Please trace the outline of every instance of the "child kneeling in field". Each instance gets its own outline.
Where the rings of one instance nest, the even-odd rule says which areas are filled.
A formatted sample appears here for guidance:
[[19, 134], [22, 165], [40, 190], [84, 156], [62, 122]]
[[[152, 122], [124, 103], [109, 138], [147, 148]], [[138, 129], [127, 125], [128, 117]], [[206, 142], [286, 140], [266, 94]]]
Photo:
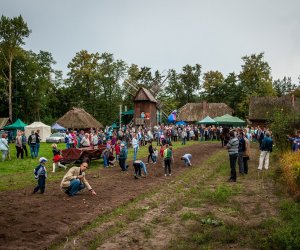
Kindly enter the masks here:
[[145, 163], [144, 162], [140, 160], [137, 160], [133, 162], [133, 164], [135, 171], [134, 175], [135, 179], [139, 179], [137, 178], [141, 177], [141, 172], [142, 168], [145, 175], [145, 177], [148, 175]]
[[39, 180], [38, 181], [38, 185], [34, 188], [33, 193], [35, 194], [39, 189], [42, 195], [45, 191], [45, 184], [47, 176], [46, 168], [45, 165], [48, 160], [44, 157], [41, 157], [39, 160], [39, 166], [37, 166], [34, 170], [35, 179]]

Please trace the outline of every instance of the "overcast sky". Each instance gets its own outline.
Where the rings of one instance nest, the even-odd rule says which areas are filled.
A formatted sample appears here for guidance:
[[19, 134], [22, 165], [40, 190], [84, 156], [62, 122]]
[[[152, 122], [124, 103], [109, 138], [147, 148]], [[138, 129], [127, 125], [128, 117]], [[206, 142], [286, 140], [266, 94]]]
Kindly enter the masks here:
[[291, 76], [294, 82], [298, 82], [300, 71], [300, 0], [150, 0], [15, 0], [0, 0], [1, 6], [0, 11], [2, 15], [13, 17], [21, 14], [32, 32], [26, 43], [25, 48], [36, 52], [43, 50], [51, 52], [57, 63], [55, 68], [67, 72], [67, 66], [76, 53], [84, 49], [90, 52], [108, 52], [114, 54], [115, 59], [122, 59], [127, 63], [150, 67], [154, 70], [167, 70], [174, 67], [179, 73], [185, 64], [201, 64], [203, 73], [210, 70], [220, 70], [225, 76], [231, 72], [239, 73], [243, 62], [241, 57], [255, 53], [265, 52], [265, 59], [272, 68], [272, 75], [274, 79]]

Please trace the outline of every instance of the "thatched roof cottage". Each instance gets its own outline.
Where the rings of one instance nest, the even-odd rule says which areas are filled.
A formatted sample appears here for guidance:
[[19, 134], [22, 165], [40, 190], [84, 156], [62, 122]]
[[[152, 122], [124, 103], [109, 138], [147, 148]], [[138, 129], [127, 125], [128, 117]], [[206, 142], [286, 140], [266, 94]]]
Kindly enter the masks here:
[[99, 128], [103, 128], [103, 125], [94, 118], [91, 114], [87, 113], [84, 109], [77, 108], [73, 108], [55, 122], [66, 128], [76, 128], [80, 129]]
[[266, 125], [270, 116], [274, 110], [274, 109], [293, 110], [294, 110], [296, 114], [300, 114], [300, 101], [299, 99], [294, 97], [294, 95], [284, 95], [286, 96], [278, 97], [273, 96], [263, 97], [252, 97], [250, 98], [249, 107], [249, 115], [248, 119], [254, 126], [259, 125]]
[[219, 116], [221, 116], [227, 114], [232, 115], [234, 111], [234, 110], [224, 103], [209, 103], [205, 101], [201, 103], [188, 103], [186, 104], [178, 110], [178, 113], [177, 120], [182, 120], [187, 122], [192, 123], [199, 121], [203, 119], [207, 116], [209, 116], [213, 118]]

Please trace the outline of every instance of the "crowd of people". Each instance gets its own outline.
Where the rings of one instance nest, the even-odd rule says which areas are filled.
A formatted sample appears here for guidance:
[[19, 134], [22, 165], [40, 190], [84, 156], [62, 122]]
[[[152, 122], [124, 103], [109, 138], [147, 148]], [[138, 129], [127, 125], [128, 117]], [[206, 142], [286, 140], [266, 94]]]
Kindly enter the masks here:
[[[248, 173], [248, 162], [250, 158], [250, 142], [258, 142], [261, 151], [259, 161], [258, 171], [269, 168], [269, 154], [272, 152], [273, 142], [270, 130], [260, 128], [230, 129], [226, 127], [218, 126], [209, 126], [207, 127], [195, 125], [162, 125], [151, 128], [124, 126], [118, 130], [113, 130], [107, 127], [103, 130], [90, 129], [89, 131], [82, 131], [71, 130], [66, 132], [65, 140], [66, 148], [96, 148], [105, 145], [105, 149], [102, 152], [103, 164], [105, 168], [118, 165], [122, 171], [128, 171], [127, 159], [129, 146], [133, 148], [133, 156], [134, 178], [139, 179], [139, 178], [148, 176], [147, 165], [151, 163], [156, 164], [159, 156], [162, 160], [162, 164], [165, 176], [171, 176], [172, 170], [172, 163], [174, 160], [172, 146], [173, 142], [179, 141], [184, 145], [188, 141], [198, 141], [219, 140], [222, 147], [226, 147], [228, 151], [231, 171], [229, 181], [235, 183], [237, 179], [236, 166], [236, 162], [238, 165], [238, 170], [241, 176]], [[85, 178], [84, 172], [87, 168], [89, 163], [85, 162], [78, 167], [72, 167], [66, 174], [62, 182], [62, 187], [68, 195], [73, 196], [85, 186], [95, 195], [95, 191], [90, 186]], [[37, 131], [31, 131], [31, 135], [27, 138], [24, 132], [18, 131], [15, 139], [16, 157], [22, 159], [28, 156], [27, 146], [29, 146], [31, 158], [37, 158], [39, 154], [40, 138], [38, 129]], [[45, 165], [48, 160], [42, 156], [39, 161], [39, 165], [35, 170], [35, 176], [38, 180], [38, 184], [33, 193], [35, 193], [39, 190], [43, 193], [45, 189], [45, 180], [47, 175]], [[57, 168], [62, 168], [66, 170], [66, 166], [61, 163], [62, 158], [61, 153], [56, 144], [52, 144], [53, 160], [53, 167], [52, 172], [55, 172]], [[0, 143], [0, 149], [2, 152], [2, 161], [9, 157], [9, 146], [5, 134], [3, 134]], [[292, 150], [297, 151], [300, 147], [300, 133], [297, 133], [294, 137], [288, 136], [288, 140], [292, 141]], [[143, 146], [148, 146], [148, 157], [144, 163], [138, 156], [139, 148]], [[192, 166], [191, 160], [193, 155], [187, 153], [180, 157], [186, 167]]]

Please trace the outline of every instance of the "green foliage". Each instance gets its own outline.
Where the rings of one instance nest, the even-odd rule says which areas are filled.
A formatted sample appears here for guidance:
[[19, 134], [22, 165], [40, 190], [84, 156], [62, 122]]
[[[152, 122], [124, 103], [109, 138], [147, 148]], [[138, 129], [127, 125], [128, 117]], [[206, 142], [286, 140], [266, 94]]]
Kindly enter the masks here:
[[275, 108], [271, 114], [269, 120], [270, 124], [270, 128], [272, 132], [273, 139], [277, 149], [282, 152], [290, 149], [289, 142], [287, 139], [287, 135], [292, 134], [294, 129], [295, 116], [294, 115], [290, 110], [279, 109]]
[[278, 79], [273, 82], [273, 87], [279, 97], [285, 95], [292, 93], [297, 87], [297, 85], [292, 83], [292, 81], [291, 77], [284, 77], [282, 80]]

